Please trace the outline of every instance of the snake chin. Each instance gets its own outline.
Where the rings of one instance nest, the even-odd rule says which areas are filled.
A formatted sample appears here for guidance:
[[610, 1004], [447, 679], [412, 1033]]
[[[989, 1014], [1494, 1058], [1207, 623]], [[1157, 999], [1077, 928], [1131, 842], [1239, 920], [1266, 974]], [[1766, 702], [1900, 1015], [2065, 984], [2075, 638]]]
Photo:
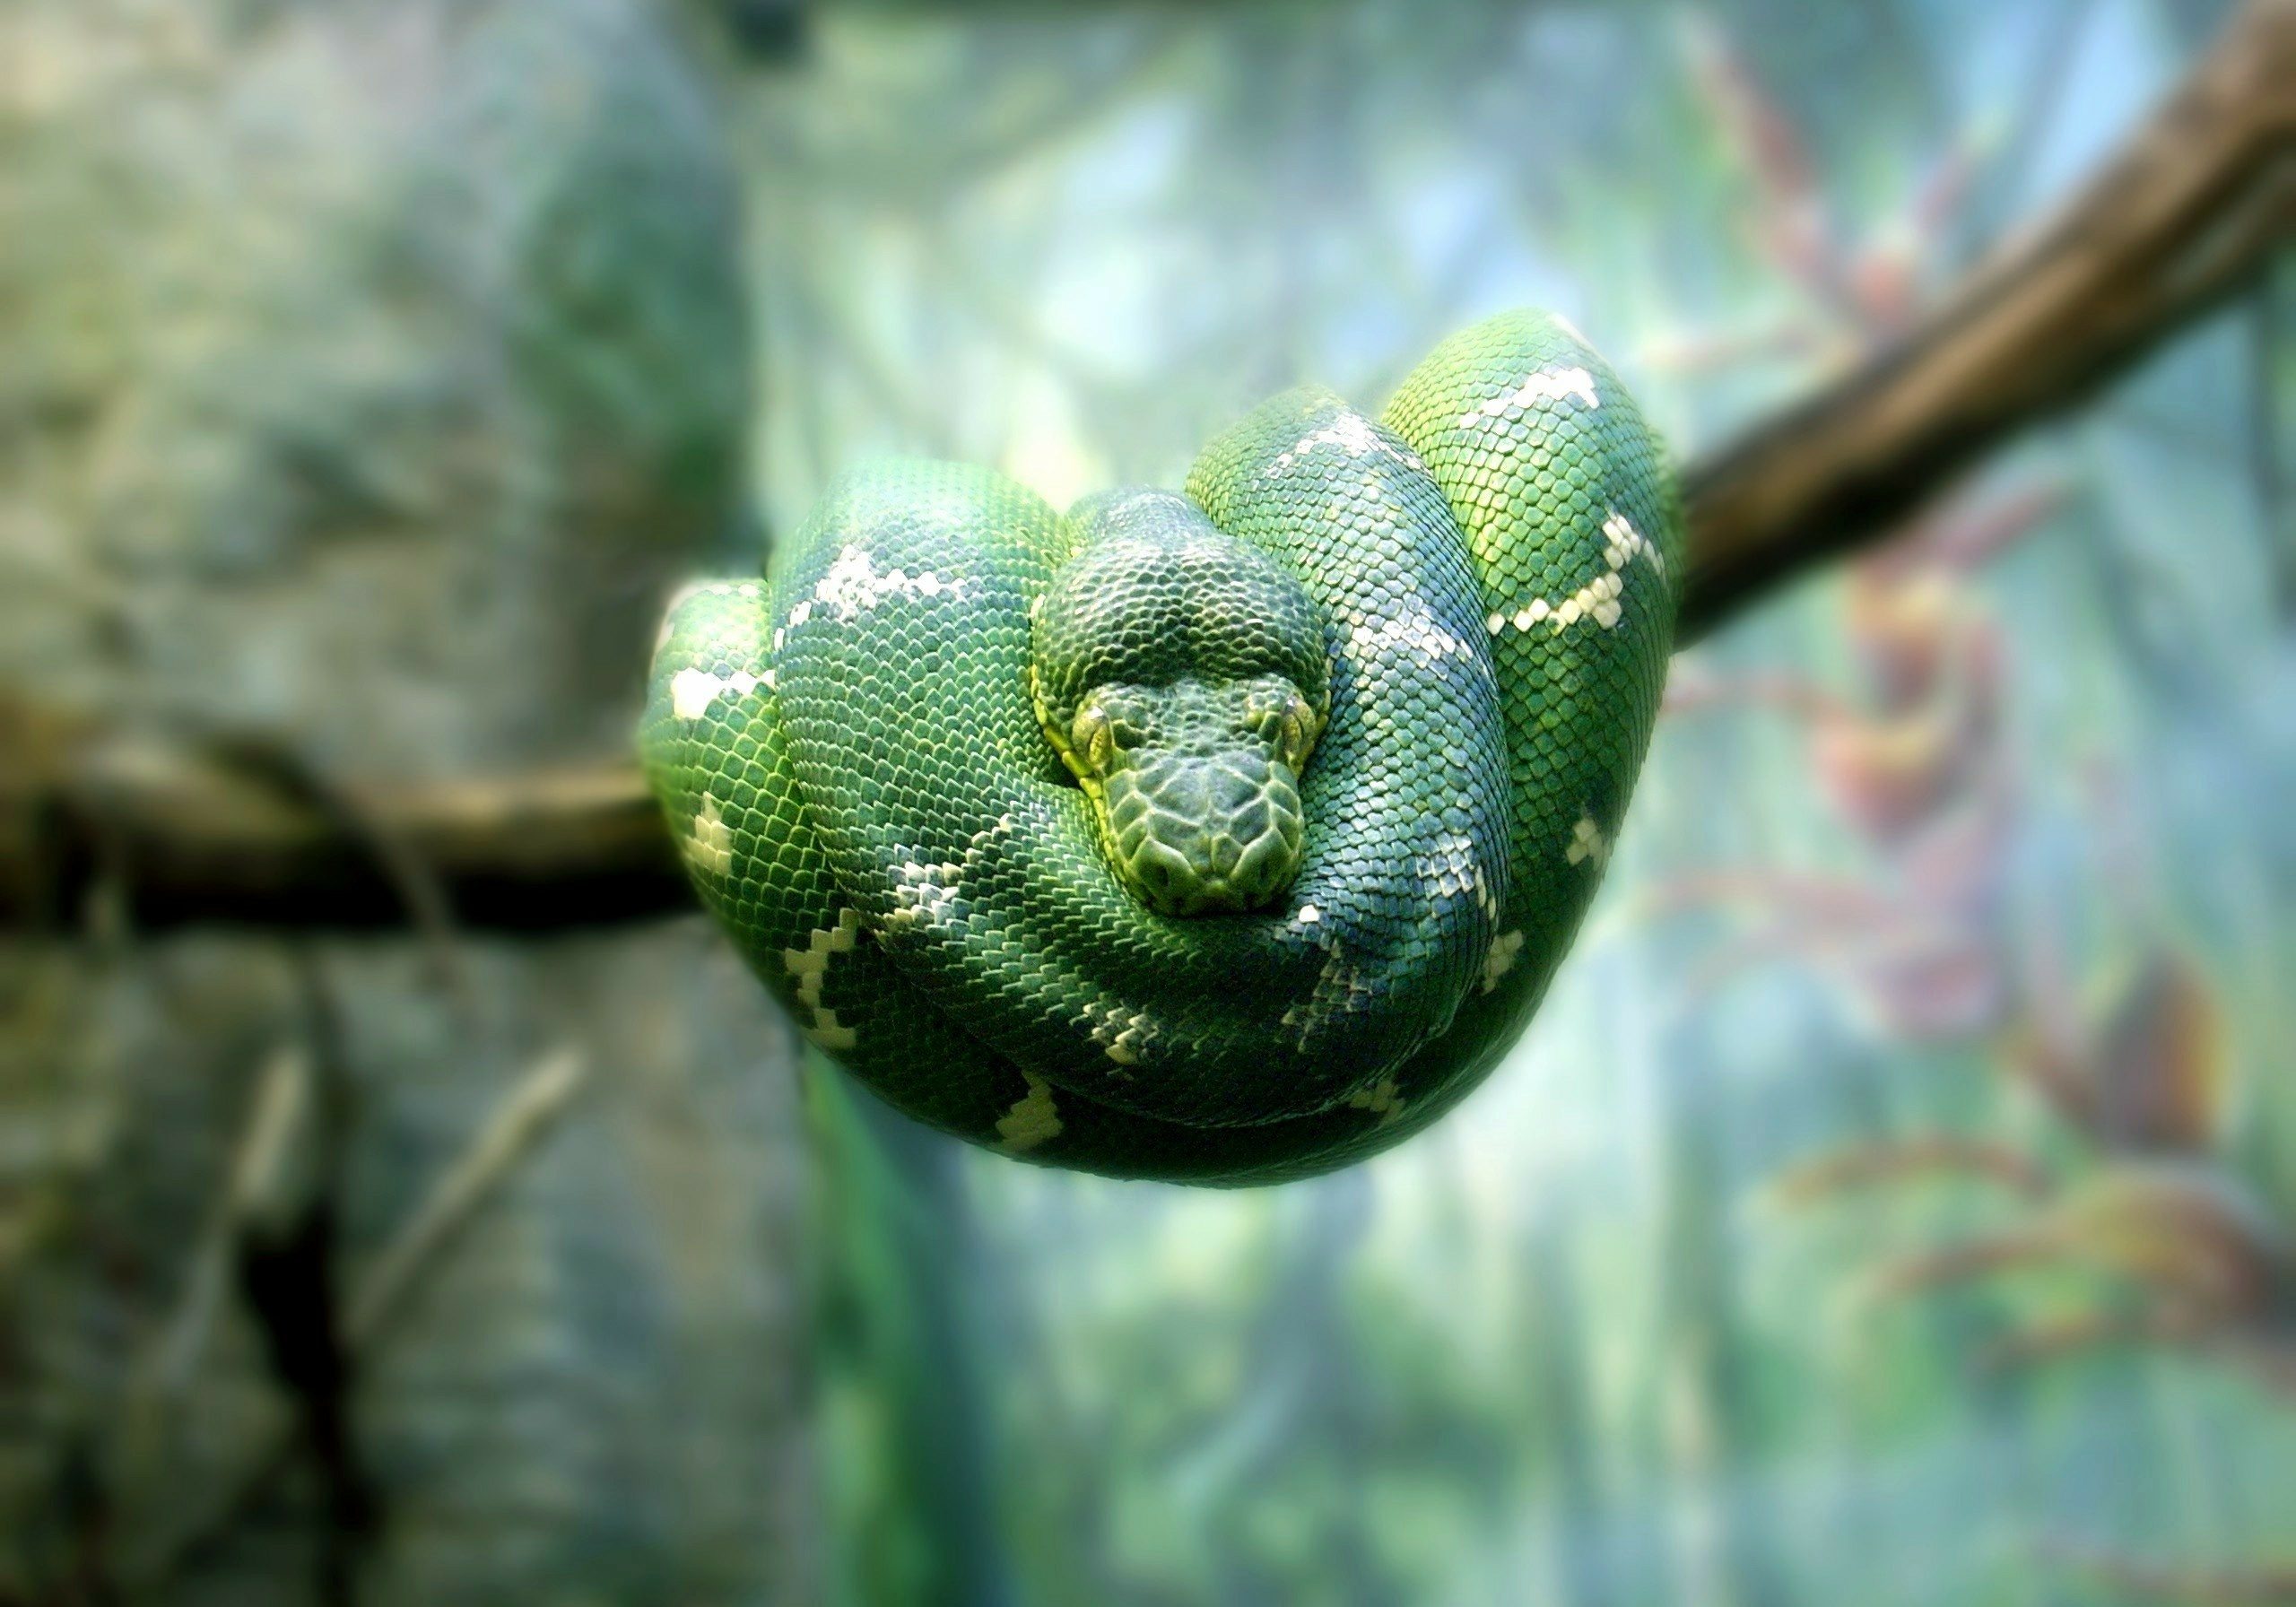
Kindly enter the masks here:
[[1161, 914], [1184, 917], [1262, 910], [1283, 896], [1299, 872], [1304, 839], [1304, 820], [1295, 772], [1280, 759], [1245, 749], [1206, 755], [1153, 752], [1106, 777], [1101, 789], [1105, 833], [1116, 873], [1147, 908]]

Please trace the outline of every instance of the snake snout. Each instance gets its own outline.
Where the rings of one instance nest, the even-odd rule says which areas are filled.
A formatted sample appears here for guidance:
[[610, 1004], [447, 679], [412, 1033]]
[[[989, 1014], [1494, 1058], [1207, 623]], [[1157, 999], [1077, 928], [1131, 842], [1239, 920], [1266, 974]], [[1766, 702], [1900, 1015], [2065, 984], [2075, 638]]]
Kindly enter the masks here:
[[1298, 873], [1305, 831], [1296, 776], [1288, 765], [1263, 753], [1242, 751], [1208, 754], [1153, 754], [1109, 777], [1106, 795], [1110, 838], [1118, 873], [1151, 909], [1181, 916], [1260, 910], [1282, 896]]

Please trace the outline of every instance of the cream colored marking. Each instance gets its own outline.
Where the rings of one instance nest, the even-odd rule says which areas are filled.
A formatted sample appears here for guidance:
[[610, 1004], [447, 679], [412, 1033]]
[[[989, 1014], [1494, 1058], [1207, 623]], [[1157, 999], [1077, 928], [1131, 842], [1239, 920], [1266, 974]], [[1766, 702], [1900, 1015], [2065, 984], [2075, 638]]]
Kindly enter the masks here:
[[1128, 1068], [1140, 1063], [1160, 1029], [1147, 1013], [1096, 999], [1085, 1006], [1089, 1040], [1101, 1047], [1108, 1058], [1118, 1066]]
[[1279, 1025], [1299, 1029], [1299, 1046], [1305, 1051], [1313, 1034], [1323, 1023], [1372, 994], [1361, 971], [1347, 957], [1343, 945], [1335, 940], [1318, 943], [1328, 956], [1308, 998], [1292, 1004], [1279, 1020]]
[[1312, 925], [1321, 922], [1322, 915], [1318, 908], [1310, 902], [1301, 905], [1297, 914], [1297, 920], [1303, 925]]
[[1484, 960], [1480, 989], [1484, 995], [1492, 992], [1501, 978], [1514, 967], [1525, 940], [1520, 929], [1500, 934], [1493, 940]]
[[709, 672], [690, 667], [677, 672], [671, 681], [672, 712], [674, 717], [687, 721], [699, 719], [724, 689], [724, 684], [717, 675]]
[[691, 829], [683, 846], [687, 858], [700, 870], [720, 876], [730, 874], [733, 855], [733, 837], [720, 812], [715, 797], [705, 794], [701, 808], [695, 815]]
[[745, 599], [757, 599], [761, 595], [761, 588], [756, 583], [744, 583], [737, 587], [737, 595]]
[[1474, 649], [1444, 627], [1422, 606], [1415, 605], [1401, 615], [1391, 616], [1367, 629], [1348, 628], [1347, 646], [1358, 657], [1384, 649], [1402, 647], [1431, 660], [1451, 655], [1472, 661]]
[[826, 1051], [848, 1051], [857, 1047], [857, 1030], [841, 1024], [834, 1009], [815, 1009], [813, 1023], [800, 1029], [810, 1040]]
[[1589, 813], [1583, 813], [1574, 826], [1573, 838], [1566, 851], [1567, 863], [1576, 864], [1591, 861], [1598, 870], [1606, 863], [1612, 847]]
[[1524, 411], [1543, 401], [1577, 397], [1591, 409], [1600, 405], [1590, 372], [1583, 367], [1574, 366], [1567, 369], [1533, 373], [1514, 391], [1487, 399], [1460, 416], [1457, 428], [1474, 428], [1484, 419], [1499, 419], [1512, 412]]
[[957, 895], [955, 884], [963, 869], [961, 864], [947, 862], [929, 864], [909, 859], [895, 868], [898, 883], [893, 890], [895, 907], [886, 916], [886, 925], [898, 929], [946, 920]]
[[975, 853], [1000, 837], [1008, 837], [1017, 829], [1016, 818], [1013, 812], [1005, 812], [1000, 815], [994, 824], [970, 835], [968, 839], [967, 847], [968, 860]]
[[1394, 1079], [1388, 1078], [1366, 1090], [1360, 1090], [1350, 1095], [1345, 1102], [1349, 1107], [1376, 1115], [1381, 1126], [1387, 1125], [1402, 1116], [1405, 1102], [1398, 1096], [1398, 1085]]
[[1264, 472], [1264, 477], [1274, 478], [1289, 469], [1293, 463], [1319, 446], [1335, 446], [1351, 457], [1361, 457], [1375, 452], [1384, 454], [1415, 469], [1423, 469], [1423, 462], [1409, 448], [1400, 448], [1387, 439], [1367, 418], [1351, 409], [1340, 412], [1331, 422], [1304, 436], [1275, 458]]
[[1440, 836], [1427, 853], [1418, 856], [1417, 869], [1420, 878], [1428, 887], [1431, 896], [1457, 897], [1475, 889], [1483, 876], [1475, 857], [1474, 841], [1463, 832], [1450, 831]]
[[1584, 619], [1590, 619], [1605, 630], [1615, 628], [1622, 620], [1623, 576], [1614, 565], [1557, 604], [1537, 598], [1515, 612], [1510, 622], [1518, 631], [1526, 631], [1544, 621], [1556, 634]]
[[1022, 1073], [1028, 1091], [995, 1125], [1003, 1149], [1009, 1153], [1022, 1153], [1059, 1135], [1063, 1126], [1048, 1084], [1032, 1074]]
[[1613, 507], [1608, 510], [1602, 532], [1605, 540], [1605, 561], [1612, 570], [1621, 570], [1638, 553], [1646, 558], [1661, 576], [1665, 572], [1663, 554], [1634, 528], [1623, 514]]
[[[929, 570], [912, 576], [899, 568], [880, 571], [868, 552], [856, 547], [844, 550], [814, 586], [812, 600], [835, 610], [839, 620], [848, 621], [886, 598], [898, 595], [963, 597], [970, 582], [966, 578], [949, 580]], [[791, 613], [790, 625], [803, 624], [798, 612], [808, 606], [803, 602]]]
[[822, 984], [832, 955], [850, 951], [857, 946], [860, 927], [860, 912], [850, 907], [840, 908], [833, 927], [812, 929], [806, 949], [783, 949], [782, 956], [786, 972], [798, 978], [798, 996], [810, 1008], [818, 1009]]

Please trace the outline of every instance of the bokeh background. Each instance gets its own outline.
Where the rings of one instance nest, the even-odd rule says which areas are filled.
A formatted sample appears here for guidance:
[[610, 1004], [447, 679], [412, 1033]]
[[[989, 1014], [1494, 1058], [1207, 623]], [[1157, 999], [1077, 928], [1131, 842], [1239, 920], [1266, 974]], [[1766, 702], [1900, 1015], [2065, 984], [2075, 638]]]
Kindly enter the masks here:
[[[472, 933], [436, 908], [402, 934], [139, 927], [101, 896], [0, 941], [0, 1603], [804, 1603], [1777, 1604], [2296, 1602], [2296, 537], [2290, 522], [2296, 274], [2287, 262], [2085, 406], [1954, 483], [1895, 537], [1784, 591], [1676, 660], [1669, 709], [1597, 908], [1533, 1030], [1492, 1081], [1437, 1129], [1361, 1168], [1278, 1190], [1202, 1193], [1034, 1171], [916, 1129], [813, 1064], [701, 916]], [[1059, 500], [1119, 480], [1177, 483], [1197, 443], [1264, 394], [1309, 376], [1373, 402], [1444, 332], [1509, 304], [1562, 309], [1603, 346], [1686, 457], [1882, 348], [1985, 248], [2065, 194], [2142, 118], [2230, 12], [2219, 0], [1735, 0], [1707, 4], [932, 5], [764, 0], [6, 0], [0, 47], [0, 717], [216, 744], [353, 811], [362, 785], [510, 777], [622, 757], [662, 599], [692, 575], [751, 570], [843, 463], [886, 448], [993, 462]]]

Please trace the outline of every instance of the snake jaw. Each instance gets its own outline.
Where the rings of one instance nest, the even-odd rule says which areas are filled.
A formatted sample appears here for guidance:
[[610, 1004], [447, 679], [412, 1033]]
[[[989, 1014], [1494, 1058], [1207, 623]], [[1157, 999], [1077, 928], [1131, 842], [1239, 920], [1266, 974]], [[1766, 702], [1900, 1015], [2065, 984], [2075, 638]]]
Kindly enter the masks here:
[[1304, 820], [1296, 772], [1280, 758], [1246, 748], [1207, 754], [1156, 753], [1107, 776], [1097, 791], [1096, 805], [1106, 812], [1103, 834], [1116, 873], [1144, 905], [1161, 914], [1183, 917], [1265, 909], [1284, 895], [1298, 873], [1304, 845]]

